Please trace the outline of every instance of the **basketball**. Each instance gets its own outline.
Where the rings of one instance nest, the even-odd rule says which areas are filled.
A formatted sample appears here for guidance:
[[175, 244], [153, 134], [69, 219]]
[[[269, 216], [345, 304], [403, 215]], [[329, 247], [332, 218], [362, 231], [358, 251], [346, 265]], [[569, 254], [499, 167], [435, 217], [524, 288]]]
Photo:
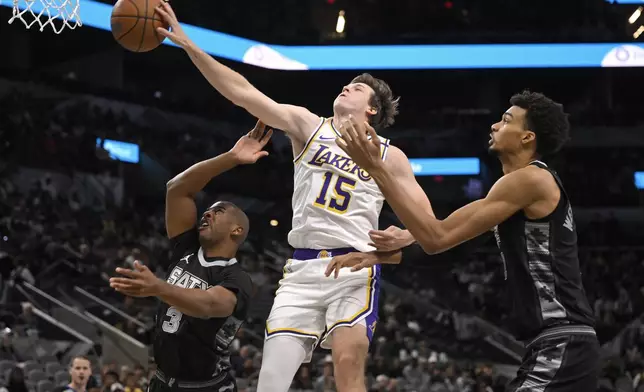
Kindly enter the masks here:
[[160, 45], [164, 38], [155, 30], [159, 27], [169, 28], [158, 13], [155, 13], [155, 9], [162, 0], [120, 0], [114, 5], [111, 16], [111, 31], [116, 41], [122, 46], [128, 50], [135, 52], [146, 52], [154, 49]]

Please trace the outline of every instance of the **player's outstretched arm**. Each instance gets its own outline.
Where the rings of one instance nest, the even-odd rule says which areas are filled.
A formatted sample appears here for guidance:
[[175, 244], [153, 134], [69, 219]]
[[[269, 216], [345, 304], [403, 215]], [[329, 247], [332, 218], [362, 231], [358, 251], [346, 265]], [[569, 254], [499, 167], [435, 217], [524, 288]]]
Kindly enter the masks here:
[[197, 221], [197, 210], [194, 198], [206, 185], [211, 179], [241, 164], [252, 164], [262, 157], [268, 155], [268, 152], [262, 150], [272, 136], [272, 130], [266, 131], [266, 126], [259, 120], [254, 129], [240, 139], [231, 150], [211, 159], [197, 163], [167, 182], [166, 199], [166, 230], [168, 238], [173, 238], [187, 231], [195, 226]]
[[[354, 122], [344, 122], [340, 128], [341, 137], [337, 143], [360, 167], [368, 171], [376, 182], [396, 214], [418, 242], [426, 253], [433, 254], [443, 252], [490, 230], [507, 219], [516, 212], [534, 203], [541, 195], [541, 187], [544, 177], [538, 172], [529, 168], [520, 169], [501, 178], [492, 188], [486, 198], [471, 203], [456, 211], [444, 220], [438, 220], [427, 211], [419, 208], [409, 197], [411, 190], [409, 182], [399, 180], [388, 166], [384, 164], [380, 158], [380, 142], [373, 129], [366, 124], [358, 124]], [[373, 137], [369, 140], [366, 135], [366, 131]]]
[[110, 286], [122, 294], [134, 297], [145, 297], [156, 296], [164, 302], [174, 307], [182, 313], [189, 316], [201, 318], [226, 317], [232, 314], [237, 304], [237, 296], [230, 290], [222, 286], [214, 286], [207, 290], [185, 288], [170, 284], [154, 275], [149, 268], [138, 261], [134, 261], [134, 269], [119, 268], [115, 271], [122, 276], [110, 278]]
[[292, 139], [301, 143], [305, 143], [320, 121], [319, 117], [302, 107], [278, 103], [268, 97], [252, 85], [248, 80], [238, 73], [217, 61], [194, 44], [182, 29], [173, 10], [168, 2], [161, 2], [156, 10], [170, 26], [170, 31], [159, 27], [157, 31], [185, 50], [195, 65], [215, 89], [227, 99], [236, 105], [244, 108], [252, 115], [270, 126], [284, 131]]

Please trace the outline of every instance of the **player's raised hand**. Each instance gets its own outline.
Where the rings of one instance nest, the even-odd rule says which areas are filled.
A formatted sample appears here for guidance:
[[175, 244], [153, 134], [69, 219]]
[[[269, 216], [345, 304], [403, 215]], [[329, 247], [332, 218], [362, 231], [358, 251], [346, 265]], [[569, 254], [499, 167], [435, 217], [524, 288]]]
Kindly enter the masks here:
[[375, 252], [352, 252], [344, 255], [333, 257], [331, 261], [328, 265], [325, 272], [325, 276], [330, 276], [333, 272], [335, 280], [337, 279], [342, 268], [351, 268], [351, 272], [355, 272], [365, 268], [369, 268], [379, 263], [379, 259]]
[[401, 249], [412, 244], [415, 240], [409, 231], [401, 229], [395, 226], [389, 226], [385, 231], [374, 230], [369, 231], [369, 235], [372, 242], [368, 244], [374, 247], [381, 251], [393, 251]]
[[240, 138], [230, 152], [234, 157], [238, 164], [250, 164], [254, 163], [259, 159], [270, 154], [263, 150], [273, 134], [272, 128], [266, 131], [266, 126], [260, 119], [253, 129], [247, 134]]
[[[369, 171], [383, 162], [380, 156], [381, 146], [380, 140], [375, 131], [367, 122], [361, 123], [357, 122], [351, 115], [349, 119], [344, 121], [340, 124], [339, 131], [342, 136], [336, 139], [336, 144], [344, 151], [357, 163], [360, 168]], [[366, 136], [369, 135], [370, 139]]]
[[169, 26], [169, 30], [162, 27], [157, 27], [157, 32], [161, 35], [167, 38], [180, 47], [185, 48], [190, 42], [190, 40], [183, 30], [173, 10], [168, 1], [162, 0], [155, 10]]
[[122, 268], [116, 268], [116, 272], [122, 275], [124, 277], [116, 277], [110, 278], [110, 286], [117, 291], [123, 294], [134, 297], [146, 297], [158, 295], [161, 286], [164, 282], [155, 276], [148, 267], [137, 261], [135, 261], [133, 270]]

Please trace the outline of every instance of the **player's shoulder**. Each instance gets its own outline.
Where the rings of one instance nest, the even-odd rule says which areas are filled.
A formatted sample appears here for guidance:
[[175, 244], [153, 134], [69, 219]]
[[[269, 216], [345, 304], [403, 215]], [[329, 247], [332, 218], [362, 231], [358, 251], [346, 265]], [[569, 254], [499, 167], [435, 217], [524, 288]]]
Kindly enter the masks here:
[[548, 170], [535, 165], [529, 165], [512, 173], [515, 175], [517, 181], [520, 181], [522, 185], [531, 186], [541, 186], [549, 184], [555, 184], [554, 178], [551, 172]]
[[553, 176], [549, 171], [533, 165], [529, 165], [502, 176], [495, 185], [515, 194], [518, 194], [514, 191], [521, 190], [517, 193], [533, 199], [543, 196], [549, 195], [552, 189], [557, 186], [556, 182]]

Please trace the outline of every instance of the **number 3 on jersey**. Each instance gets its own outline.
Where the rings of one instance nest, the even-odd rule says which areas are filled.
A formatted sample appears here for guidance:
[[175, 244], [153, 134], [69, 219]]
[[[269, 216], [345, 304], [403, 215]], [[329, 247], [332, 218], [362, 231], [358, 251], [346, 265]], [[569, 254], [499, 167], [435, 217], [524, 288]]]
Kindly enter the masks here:
[[172, 334], [177, 332], [183, 315], [179, 310], [174, 307], [169, 307], [165, 315], [170, 317], [170, 319], [162, 323], [162, 329], [164, 332]]
[[[324, 181], [320, 192], [313, 204], [320, 208], [324, 208], [335, 213], [344, 214], [348, 209], [351, 199], [351, 195], [350, 191], [355, 188], [356, 184], [355, 180], [339, 175], [335, 175], [331, 172], [326, 172], [323, 177]], [[333, 195], [329, 199], [327, 196], [332, 181], [334, 177], [337, 177], [332, 188], [333, 190]]]

